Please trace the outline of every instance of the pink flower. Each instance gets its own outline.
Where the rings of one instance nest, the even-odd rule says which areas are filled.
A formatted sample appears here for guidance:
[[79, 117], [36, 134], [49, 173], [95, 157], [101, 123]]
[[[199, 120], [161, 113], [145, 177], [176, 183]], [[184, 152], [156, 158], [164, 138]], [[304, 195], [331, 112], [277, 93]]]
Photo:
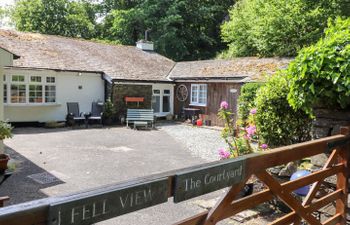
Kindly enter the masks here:
[[227, 102], [226, 101], [222, 101], [220, 105], [220, 108], [223, 109], [228, 109], [228, 105], [229, 106]]
[[220, 148], [219, 151], [220, 160], [221, 159], [226, 159], [230, 158], [230, 154], [231, 156], [230, 152], [226, 151], [224, 148]]
[[268, 145], [266, 144], [262, 144], [260, 147], [265, 150], [266, 149], [268, 148]]
[[250, 127], [249, 125], [246, 129], [247, 135], [249, 137], [253, 136], [256, 132], [256, 126], [252, 125]]
[[250, 110], [250, 114], [255, 115], [257, 113], [257, 109], [255, 108], [254, 108]]
[[250, 135], [249, 137], [246, 133], [244, 136], [243, 134], [243, 138], [246, 140], [249, 140], [250, 139]]

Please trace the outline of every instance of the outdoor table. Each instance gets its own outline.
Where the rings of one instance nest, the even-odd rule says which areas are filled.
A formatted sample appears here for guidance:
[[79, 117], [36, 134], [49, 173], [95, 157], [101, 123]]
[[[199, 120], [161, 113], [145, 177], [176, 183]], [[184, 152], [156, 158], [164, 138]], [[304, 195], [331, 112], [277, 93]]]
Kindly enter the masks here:
[[185, 116], [185, 119], [192, 119], [193, 116], [197, 116], [198, 118], [200, 111], [200, 109], [192, 108], [183, 108]]

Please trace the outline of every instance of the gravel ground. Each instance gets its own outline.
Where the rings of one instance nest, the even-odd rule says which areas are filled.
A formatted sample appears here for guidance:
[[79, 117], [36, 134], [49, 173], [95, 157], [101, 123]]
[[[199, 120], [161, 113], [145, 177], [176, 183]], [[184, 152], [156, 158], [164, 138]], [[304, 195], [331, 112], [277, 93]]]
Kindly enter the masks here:
[[221, 132], [218, 130], [194, 127], [190, 125], [174, 123], [165, 123], [158, 126], [159, 130], [165, 131], [169, 135], [179, 142], [185, 145], [185, 146], [190, 152], [192, 156], [201, 158], [208, 161], [214, 161], [219, 159], [218, 150], [219, 148], [227, 146], [221, 136]]

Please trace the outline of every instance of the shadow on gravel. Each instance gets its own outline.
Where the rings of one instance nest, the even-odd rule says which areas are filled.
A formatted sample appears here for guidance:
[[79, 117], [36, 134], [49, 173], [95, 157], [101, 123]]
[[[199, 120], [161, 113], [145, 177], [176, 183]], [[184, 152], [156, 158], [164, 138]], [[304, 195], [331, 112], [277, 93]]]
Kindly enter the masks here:
[[5, 146], [5, 153], [10, 155], [11, 160], [10, 163], [15, 163], [15, 168], [14, 172], [0, 187], [0, 196], [10, 196], [10, 201], [5, 202], [5, 206], [11, 205], [47, 197], [41, 190], [41, 189], [65, 183], [61, 180], [52, 174], [33, 163], [29, 160], [17, 152], [13, 149]]

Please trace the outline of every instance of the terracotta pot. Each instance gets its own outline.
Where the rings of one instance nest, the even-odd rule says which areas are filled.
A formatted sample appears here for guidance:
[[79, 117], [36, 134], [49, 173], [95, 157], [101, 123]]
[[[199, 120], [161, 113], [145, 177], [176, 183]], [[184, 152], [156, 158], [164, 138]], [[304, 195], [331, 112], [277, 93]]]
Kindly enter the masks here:
[[0, 171], [3, 171], [7, 169], [7, 164], [9, 160], [10, 159], [8, 155], [4, 154], [0, 154]]

